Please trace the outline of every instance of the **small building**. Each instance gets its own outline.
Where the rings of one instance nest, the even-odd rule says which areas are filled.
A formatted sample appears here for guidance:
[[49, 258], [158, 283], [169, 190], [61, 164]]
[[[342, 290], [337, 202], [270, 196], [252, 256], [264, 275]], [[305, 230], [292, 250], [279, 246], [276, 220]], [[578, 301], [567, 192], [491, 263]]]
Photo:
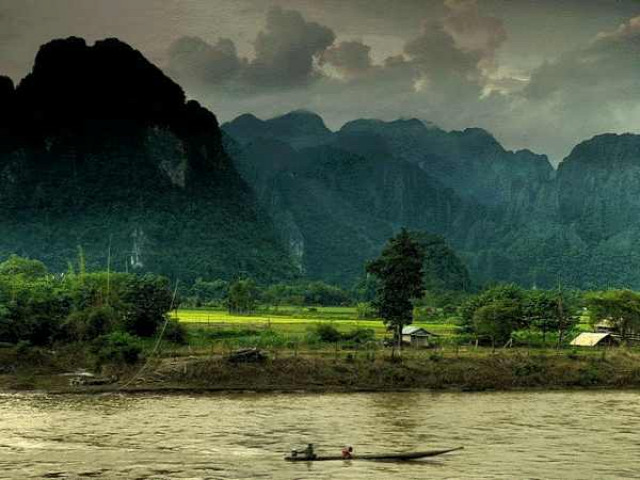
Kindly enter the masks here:
[[435, 335], [420, 327], [411, 326], [407, 326], [402, 329], [402, 340], [403, 344], [409, 345], [413, 347], [429, 347], [429, 339], [435, 336]]
[[610, 333], [594, 333], [586, 332], [578, 335], [570, 344], [571, 346], [588, 347], [614, 346], [619, 344], [619, 340]]

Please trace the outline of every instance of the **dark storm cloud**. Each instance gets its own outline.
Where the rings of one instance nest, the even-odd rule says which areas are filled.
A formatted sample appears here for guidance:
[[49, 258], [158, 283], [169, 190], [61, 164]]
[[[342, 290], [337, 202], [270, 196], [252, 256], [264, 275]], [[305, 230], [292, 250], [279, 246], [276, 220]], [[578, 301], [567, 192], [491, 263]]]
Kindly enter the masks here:
[[502, 24], [498, 19], [482, 16], [478, 10], [475, 0], [449, 0], [444, 3], [446, 8], [442, 17], [424, 20], [420, 33], [406, 42], [401, 53], [387, 58], [381, 66], [368, 67], [359, 71], [371, 72], [370, 76], [379, 82], [391, 82], [403, 90], [394, 92], [412, 96], [425, 108], [430, 108], [439, 103], [459, 103], [463, 101], [476, 102], [482, 94], [487, 81], [485, 69], [485, 65], [492, 63], [496, 50], [507, 37]]
[[447, 76], [451, 74], [465, 77], [476, 70], [480, 57], [474, 53], [468, 53], [459, 48], [451, 34], [447, 32], [443, 25], [439, 23], [425, 22], [421, 35], [407, 43], [404, 50], [405, 54], [415, 63], [419, 65], [430, 75], [435, 77], [442, 75]]
[[533, 72], [530, 83], [526, 91], [528, 97], [535, 100], [564, 99], [591, 97], [592, 102], [623, 100], [631, 100], [640, 93], [640, 84], [637, 80], [640, 70], [640, 16], [633, 18], [614, 31], [601, 33], [584, 47], [565, 54], [556, 61], [544, 64]]
[[371, 51], [371, 47], [359, 41], [343, 41], [325, 51], [321, 58], [321, 64], [325, 65], [329, 65], [337, 70], [337, 72], [345, 77], [358, 77], [370, 71], [372, 67]]
[[445, 6], [450, 10], [444, 19], [443, 24], [446, 30], [455, 38], [456, 42], [462, 49], [480, 53], [484, 68], [492, 66], [496, 52], [504, 43], [507, 39], [507, 32], [503, 21], [498, 18], [491, 16], [482, 15], [476, 0], [445, 0]]
[[210, 45], [200, 38], [184, 37], [173, 43], [169, 50], [169, 69], [175, 76], [187, 80], [194, 79], [201, 83], [215, 85], [235, 83], [229, 88], [251, 87], [256, 93], [263, 89], [279, 89], [304, 86], [312, 82], [320, 76], [315, 67], [315, 60], [335, 41], [335, 34], [331, 29], [314, 22], [307, 22], [299, 12], [275, 7], [267, 12], [265, 29], [259, 32], [254, 42], [254, 59], [239, 59], [234, 42], [227, 39], [221, 39], [214, 45]]
[[321, 80], [325, 83], [336, 80], [332, 74], [321, 67], [328, 67], [338, 73], [344, 87], [348, 88], [351, 81], [362, 89], [364, 76], [369, 85], [373, 82], [402, 82], [407, 90], [427, 88], [434, 97], [479, 95], [482, 89], [483, 75], [481, 62], [486, 58], [493, 58], [495, 50], [505, 38], [499, 20], [481, 17], [474, 0], [448, 0], [446, 17], [425, 22], [419, 35], [407, 42], [403, 50], [376, 65], [372, 62], [370, 46], [361, 41], [347, 39], [334, 44], [336, 36], [330, 27], [307, 21], [300, 12], [274, 7], [267, 13], [265, 30], [258, 33], [254, 45], [255, 49], [254, 58], [249, 60], [238, 58], [233, 42], [225, 41], [223, 49], [220, 42], [214, 46], [198, 38], [185, 37], [176, 41], [169, 50], [171, 73], [183, 79], [195, 78], [198, 82], [250, 94], [246, 89], [238, 90], [241, 85], [254, 87], [252, 93], [261, 94], [264, 89], [298, 87], [317, 88], [314, 84]]
[[256, 92], [256, 96], [239, 98], [225, 102], [214, 96], [213, 106], [250, 111], [266, 116], [302, 107], [318, 111], [334, 126], [357, 117], [391, 118], [414, 116], [451, 128], [483, 127], [491, 131], [510, 148], [529, 148], [551, 155], [557, 162], [577, 143], [595, 134], [607, 131], [624, 131], [640, 123], [640, 84], [635, 81], [640, 73], [638, 42], [639, 20], [628, 21], [622, 26], [600, 34], [596, 31], [579, 45], [529, 71], [511, 71], [498, 53], [510, 40], [505, 22], [481, 7], [486, 4], [470, 0], [448, 0], [442, 3], [438, 15], [425, 13], [421, 29], [409, 37], [396, 53], [376, 62], [372, 58], [373, 47], [365, 41], [341, 38], [318, 55], [320, 71], [314, 70], [313, 80], [300, 91], [284, 91], [275, 96]]
[[[533, 71], [520, 103], [530, 123], [530, 131], [538, 144], [545, 141], [554, 148], [559, 141], [564, 154], [574, 144], [598, 134], [606, 132], [618, 132], [637, 131], [640, 124], [640, 84], [637, 80], [640, 76], [640, 17], [634, 17], [614, 30], [600, 33], [582, 46], [564, 54], [554, 61], [545, 63]], [[525, 123], [522, 118], [517, 123]]]
[[215, 111], [242, 113], [250, 111], [260, 116], [269, 116], [297, 108], [306, 108], [320, 112], [333, 127], [358, 117], [393, 119], [399, 117], [415, 116], [449, 127], [465, 127], [478, 124], [473, 115], [482, 109], [484, 116], [487, 106], [478, 106], [488, 81], [484, 65], [486, 58], [492, 58], [505, 35], [496, 35], [494, 31], [501, 31], [501, 23], [493, 20], [487, 22], [478, 10], [475, 2], [468, 1], [463, 3], [440, 4], [442, 16], [430, 16], [424, 21], [414, 20], [423, 26], [385, 58], [374, 60], [372, 54], [373, 47], [363, 40], [343, 37], [312, 57], [318, 61], [303, 88], [284, 89], [277, 92], [263, 88], [246, 89], [246, 82], [239, 77], [232, 81], [202, 86], [193, 91], [200, 98], [205, 98]]
[[417, 92], [422, 92], [429, 97], [427, 102], [433, 103], [436, 99], [442, 101], [451, 98], [457, 101], [463, 98], [472, 101], [477, 100], [482, 91], [479, 64], [481, 57], [477, 52], [463, 50], [456, 44], [455, 40], [442, 24], [429, 22], [424, 24], [422, 35], [407, 43], [404, 50], [409, 62], [420, 75], [416, 87]]
[[249, 65], [246, 72], [248, 82], [255, 85], [268, 86], [294, 86], [306, 84], [314, 78], [314, 58], [319, 55], [335, 41], [335, 34], [331, 29], [314, 22], [307, 22], [298, 11], [286, 10], [276, 7], [269, 10], [266, 21], [266, 30], [259, 33], [255, 41], [255, 58]]
[[177, 76], [194, 78], [206, 83], [216, 84], [225, 82], [237, 76], [246, 63], [238, 57], [237, 49], [233, 41], [228, 39], [220, 39], [214, 46], [197, 37], [181, 37], [172, 44], [169, 49], [169, 61], [168, 70]]

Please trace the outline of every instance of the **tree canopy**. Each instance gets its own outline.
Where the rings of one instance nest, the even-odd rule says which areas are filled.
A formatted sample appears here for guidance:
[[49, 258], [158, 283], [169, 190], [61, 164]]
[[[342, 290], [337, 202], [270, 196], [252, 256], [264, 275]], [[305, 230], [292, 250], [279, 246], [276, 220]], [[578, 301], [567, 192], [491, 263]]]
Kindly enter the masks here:
[[151, 274], [141, 276], [133, 274], [100, 272], [76, 274], [47, 274], [40, 262], [14, 256], [0, 265], [0, 342], [17, 343], [22, 341], [37, 345], [50, 345], [56, 343], [93, 341], [99, 337], [117, 331], [137, 336], [152, 336], [165, 320], [172, 301], [172, 293], [167, 279]]
[[629, 290], [611, 290], [607, 291], [590, 293], [586, 297], [586, 305], [590, 313], [592, 323], [594, 324], [602, 320], [608, 320], [613, 328], [620, 334], [623, 340], [627, 340], [630, 335], [640, 332], [640, 294]]
[[508, 342], [515, 331], [523, 329], [535, 329], [541, 331], [544, 343], [548, 332], [556, 332], [558, 344], [562, 343], [566, 336], [577, 323], [577, 299], [573, 292], [568, 292], [561, 289], [551, 290], [525, 290], [515, 284], [508, 284], [491, 287], [468, 299], [461, 307], [461, 317], [464, 330], [475, 335], [478, 340], [489, 340], [494, 346]]
[[413, 320], [413, 302], [424, 295], [424, 248], [406, 229], [402, 229], [399, 234], [389, 240], [379, 258], [369, 263], [366, 268], [367, 272], [377, 277], [380, 281], [373, 304], [386, 326], [396, 332], [400, 332], [403, 326], [411, 324]]

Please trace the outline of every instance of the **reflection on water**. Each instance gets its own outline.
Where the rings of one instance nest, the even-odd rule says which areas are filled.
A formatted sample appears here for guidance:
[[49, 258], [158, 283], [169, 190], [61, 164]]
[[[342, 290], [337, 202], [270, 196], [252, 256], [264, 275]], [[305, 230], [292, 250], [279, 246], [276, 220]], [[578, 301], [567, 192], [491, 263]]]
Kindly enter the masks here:
[[[85, 396], [0, 395], [0, 478], [211, 479], [423, 479], [505, 478], [574, 479], [637, 478], [640, 474], [640, 395], [634, 392], [552, 392], [548, 393], [431, 394], [427, 393], [363, 394], [297, 394], [189, 396], [127, 396], [123, 395]], [[289, 464], [282, 459], [289, 447], [314, 442], [321, 453], [339, 453], [342, 444], [354, 444], [357, 453], [417, 450], [465, 445], [465, 450], [427, 461], [406, 463], [334, 462], [311, 464]]]

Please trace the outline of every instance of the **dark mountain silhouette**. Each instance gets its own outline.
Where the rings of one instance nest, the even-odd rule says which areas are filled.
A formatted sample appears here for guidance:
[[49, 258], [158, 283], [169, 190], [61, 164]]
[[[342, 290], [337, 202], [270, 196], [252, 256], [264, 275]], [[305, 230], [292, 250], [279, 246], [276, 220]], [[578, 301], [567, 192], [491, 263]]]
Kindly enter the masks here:
[[7, 152], [14, 148], [15, 143], [15, 139], [13, 135], [13, 125], [16, 116], [15, 107], [15, 89], [12, 80], [6, 77], [0, 76], [0, 137], [2, 140], [0, 143], [0, 154]]
[[113, 268], [156, 271], [189, 280], [198, 277], [226, 277], [246, 273], [265, 279], [285, 278], [294, 272], [287, 254], [277, 241], [270, 218], [260, 210], [251, 189], [239, 175], [222, 147], [220, 130], [215, 116], [194, 101], [186, 101], [183, 90], [133, 48], [113, 38], [89, 46], [77, 37], [45, 44], [39, 51], [32, 72], [13, 89], [9, 81], [0, 79], [0, 100], [11, 106], [0, 119], [0, 201], [3, 207], [0, 213], [0, 256], [17, 253], [41, 259], [57, 270], [76, 258], [79, 246], [85, 251], [89, 264], [105, 267], [110, 244]]

